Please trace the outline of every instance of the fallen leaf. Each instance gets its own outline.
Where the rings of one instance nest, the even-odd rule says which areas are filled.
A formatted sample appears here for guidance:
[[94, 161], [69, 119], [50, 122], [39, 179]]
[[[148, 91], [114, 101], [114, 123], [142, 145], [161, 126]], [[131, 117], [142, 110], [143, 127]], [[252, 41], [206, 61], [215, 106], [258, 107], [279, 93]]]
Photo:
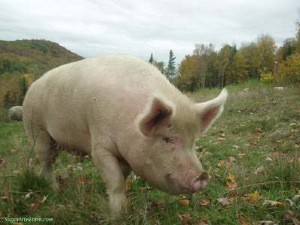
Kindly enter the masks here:
[[254, 191], [256, 192], [251, 193], [246, 196], [246, 200], [247, 200], [252, 203], [254, 203], [258, 201], [260, 196], [258, 191]]
[[224, 160], [220, 160], [217, 165], [220, 169], [224, 164]]
[[189, 213], [185, 213], [183, 214], [177, 214], [178, 218], [179, 218], [183, 225], [188, 225], [192, 224], [192, 218]]
[[188, 206], [189, 204], [189, 200], [186, 198], [181, 198], [183, 199], [179, 199], [178, 201], [180, 205], [184, 206]]
[[28, 192], [24, 197], [24, 199], [28, 199], [35, 193], [32, 192]]
[[256, 175], [265, 173], [265, 170], [264, 166], [260, 166], [262, 167], [257, 168], [254, 173]]
[[251, 225], [249, 221], [242, 215], [240, 214], [238, 214], [238, 218], [240, 225]]
[[227, 182], [227, 189], [226, 187], [227, 191], [232, 191], [236, 190], [237, 186], [238, 186], [237, 183], [235, 183]]
[[278, 224], [272, 221], [259, 221], [259, 225], [278, 225]]
[[207, 206], [211, 204], [211, 203], [210, 199], [203, 199], [200, 201], [200, 205], [203, 206]]
[[238, 158], [242, 158], [247, 155], [244, 153], [239, 153], [238, 156]]
[[233, 200], [234, 199], [226, 198], [221, 198], [217, 199], [218, 202], [219, 203], [224, 206], [226, 206], [232, 204]]
[[45, 196], [44, 196], [41, 202], [42, 203], [43, 203], [47, 200], [48, 196], [49, 195]]
[[262, 128], [257, 128], [255, 129], [256, 133], [263, 133], [263, 132]]
[[125, 188], [126, 192], [130, 191], [131, 189], [131, 181], [130, 177], [127, 177], [125, 183]]
[[284, 208], [284, 204], [280, 202], [271, 200], [265, 200], [263, 204], [261, 205], [266, 205], [275, 206], [280, 208]]
[[229, 162], [233, 162], [232, 163], [236, 162], [236, 158], [231, 156], [230, 158], [229, 156]]
[[207, 221], [208, 223], [208, 221], [204, 219], [202, 220], [200, 220], [200, 221], [195, 224], [197, 225], [208, 225]]
[[227, 175], [227, 180], [228, 182], [235, 183], [236, 182], [236, 178], [235, 175], [234, 175], [231, 173], [229, 173], [228, 177]]
[[298, 195], [293, 196], [292, 200], [295, 201], [296, 201], [300, 200], [300, 194]]
[[40, 204], [40, 202], [39, 201], [35, 201], [30, 204], [30, 209], [35, 211], [36, 210], [39, 208]]
[[289, 210], [287, 210], [284, 214], [283, 216], [284, 220], [290, 220], [295, 216], [293, 212]]

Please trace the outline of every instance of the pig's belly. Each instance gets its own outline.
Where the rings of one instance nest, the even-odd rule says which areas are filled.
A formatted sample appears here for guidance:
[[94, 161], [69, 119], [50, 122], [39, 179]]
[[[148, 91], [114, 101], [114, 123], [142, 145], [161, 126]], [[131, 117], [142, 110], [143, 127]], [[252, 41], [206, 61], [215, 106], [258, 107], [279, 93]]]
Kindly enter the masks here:
[[58, 129], [49, 129], [48, 131], [53, 140], [55, 141], [58, 146], [60, 150], [65, 150], [72, 153], [80, 155], [90, 155], [91, 153], [91, 138], [89, 133], [87, 132], [71, 129], [62, 129], [56, 128]]

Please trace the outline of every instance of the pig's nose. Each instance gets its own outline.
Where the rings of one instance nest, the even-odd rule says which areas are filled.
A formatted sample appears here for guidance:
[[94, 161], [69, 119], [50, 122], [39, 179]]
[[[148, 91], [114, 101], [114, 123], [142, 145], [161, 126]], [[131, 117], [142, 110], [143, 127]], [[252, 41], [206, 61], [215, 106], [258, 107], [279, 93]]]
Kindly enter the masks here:
[[195, 178], [191, 181], [190, 186], [191, 191], [194, 192], [201, 189], [205, 188], [207, 186], [209, 178], [208, 173], [204, 172], [201, 173]]

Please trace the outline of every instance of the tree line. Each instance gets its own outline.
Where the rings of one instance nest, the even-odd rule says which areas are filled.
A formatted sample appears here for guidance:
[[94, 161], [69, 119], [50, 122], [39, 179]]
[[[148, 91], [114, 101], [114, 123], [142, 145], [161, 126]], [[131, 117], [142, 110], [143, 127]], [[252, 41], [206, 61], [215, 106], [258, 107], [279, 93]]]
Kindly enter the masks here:
[[275, 41], [270, 35], [262, 35], [254, 42], [244, 44], [239, 48], [234, 44], [232, 45], [226, 44], [217, 52], [212, 44], [196, 44], [193, 53], [185, 56], [178, 66], [177, 71], [175, 68], [175, 57], [173, 51], [170, 49], [168, 65], [164, 69], [164, 63], [155, 61], [152, 53], [149, 62], [158, 67], [160, 71], [164, 73], [179, 89], [187, 91], [194, 91], [201, 88], [213, 88], [218, 87], [222, 88], [227, 85], [242, 83], [250, 79], [255, 79], [267, 83], [277, 82], [278, 83], [300, 83], [300, 24], [297, 22], [297, 32], [295, 38], [287, 38], [281, 47], [277, 48]]

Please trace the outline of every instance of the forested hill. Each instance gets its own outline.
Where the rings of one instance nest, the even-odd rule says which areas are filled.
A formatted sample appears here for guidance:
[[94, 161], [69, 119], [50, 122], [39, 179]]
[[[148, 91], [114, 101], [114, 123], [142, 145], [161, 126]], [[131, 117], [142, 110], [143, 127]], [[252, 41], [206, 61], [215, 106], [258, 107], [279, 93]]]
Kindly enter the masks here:
[[6, 41], [0, 40], [0, 121], [1, 119], [1, 109], [8, 108], [14, 105], [21, 105], [25, 94], [30, 84], [47, 71], [60, 65], [83, 59], [82, 57], [53, 42], [44, 40], [28, 40]]
[[0, 76], [4, 73], [12, 73], [16, 72], [23, 73], [33, 73], [38, 76], [50, 69], [66, 63], [79, 60], [84, 58], [70, 51], [56, 43], [50, 41], [42, 40], [18, 40], [16, 41], [0, 41]]

